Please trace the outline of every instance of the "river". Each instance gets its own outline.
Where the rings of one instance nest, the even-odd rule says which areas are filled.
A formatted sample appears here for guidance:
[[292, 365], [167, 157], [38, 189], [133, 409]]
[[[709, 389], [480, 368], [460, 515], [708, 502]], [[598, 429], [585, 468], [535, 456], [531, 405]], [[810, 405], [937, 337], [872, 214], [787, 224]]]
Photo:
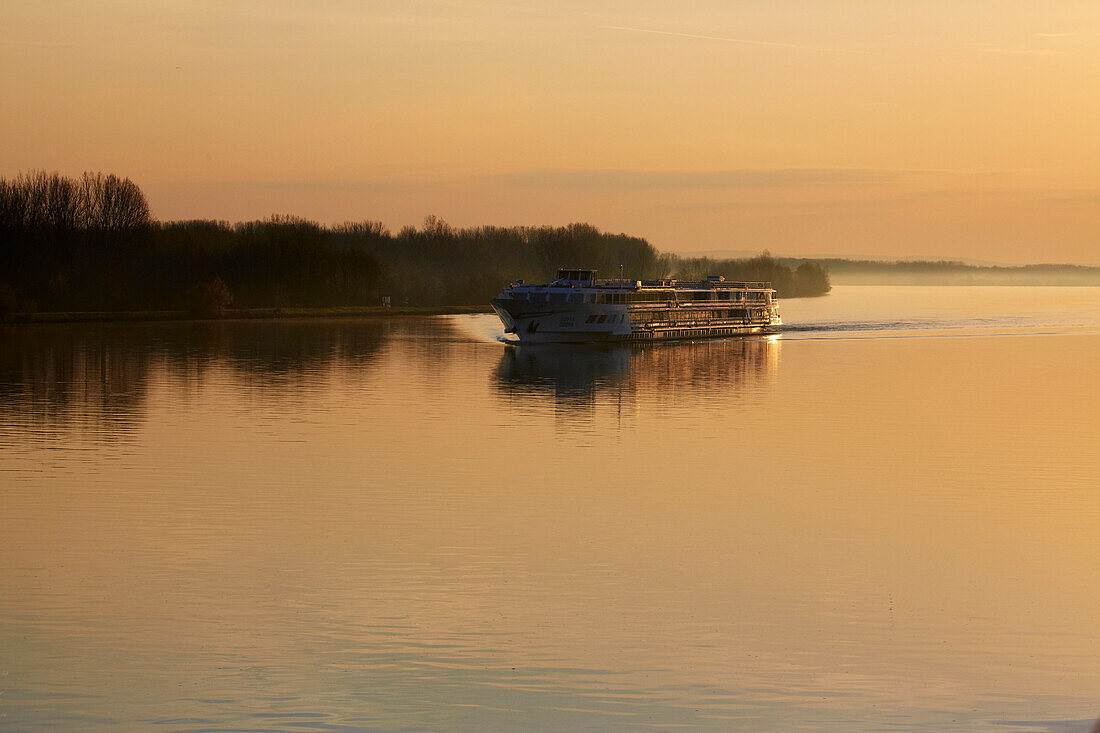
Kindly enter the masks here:
[[0, 730], [350, 731], [355, 730], [631, 730], [672, 727], [707, 730], [1085, 731], [1100, 710], [1100, 288], [849, 287], [822, 298], [782, 301], [787, 330], [781, 336], [616, 348], [508, 346], [494, 316], [0, 327]]

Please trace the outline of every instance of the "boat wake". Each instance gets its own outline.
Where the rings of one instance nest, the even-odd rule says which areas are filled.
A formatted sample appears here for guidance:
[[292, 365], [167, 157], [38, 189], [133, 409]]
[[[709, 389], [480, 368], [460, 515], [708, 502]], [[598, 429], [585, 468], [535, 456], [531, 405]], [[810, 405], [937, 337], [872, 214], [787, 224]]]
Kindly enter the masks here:
[[938, 321], [910, 321], [883, 321], [815, 323], [784, 325], [779, 329], [780, 333], [819, 332], [888, 331], [903, 331], [950, 327], [951, 324]]
[[499, 318], [494, 314], [462, 314], [449, 317], [453, 326], [473, 341], [488, 343], [518, 343], [518, 341], [510, 341], [504, 332]]
[[1097, 329], [1084, 324], [1058, 323], [1001, 318], [996, 319], [944, 320], [902, 320], [862, 322], [809, 323], [786, 325], [781, 328], [779, 335], [787, 340], [834, 338], [906, 338], [978, 336], [1051, 335], [1077, 333], [1096, 333]]

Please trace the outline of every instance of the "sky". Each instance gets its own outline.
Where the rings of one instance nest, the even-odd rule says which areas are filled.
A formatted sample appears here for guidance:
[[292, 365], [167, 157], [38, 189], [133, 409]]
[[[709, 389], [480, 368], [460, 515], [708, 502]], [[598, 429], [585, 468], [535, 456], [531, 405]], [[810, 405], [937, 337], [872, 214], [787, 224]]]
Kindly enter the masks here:
[[1100, 263], [1100, 2], [1068, 0], [698, 0], [683, 2], [484, 0], [186, 0], [5, 0], [0, 6], [0, 177], [39, 169], [73, 175], [92, 169], [130, 177], [145, 190], [156, 218], [248, 220], [289, 212], [325, 223], [371, 219], [397, 230], [434, 214], [457, 226], [566, 224], [575, 221], [645, 237], [662, 251], [770, 251], [777, 254], [963, 258], [980, 261]]

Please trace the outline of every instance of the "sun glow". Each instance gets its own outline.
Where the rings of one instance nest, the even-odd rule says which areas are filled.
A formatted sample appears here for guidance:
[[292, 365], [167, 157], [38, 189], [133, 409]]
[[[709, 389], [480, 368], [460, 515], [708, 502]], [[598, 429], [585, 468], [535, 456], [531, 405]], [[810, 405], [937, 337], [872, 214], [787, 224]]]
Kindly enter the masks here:
[[1007, 7], [998, 2], [896, 4], [865, 0], [845, 6], [807, 0], [745, 8], [710, 0], [685, 8], [646, 7], [625, 11], [614, 3], [341, 3], [190, 3], [183, 7], [131, 2], [92, 6], [12, 0], [0, 12], [6, 33], [0, 52], [1, 176], [33, 169], [111, 172], [131, 177], [148, 193], [157, 217], [247, 219], [284, 211], [329, 222], [370, 217], [396, 229], [434, 213], [455, 224], [559, 224], [576, 221], [643, 236], [666, 251], [770, 250], [785, 254], [965, 257], [1008, 262], [1061, 261], [1097, 263], [1100, 183], [1100, 14], [1089, 4]]

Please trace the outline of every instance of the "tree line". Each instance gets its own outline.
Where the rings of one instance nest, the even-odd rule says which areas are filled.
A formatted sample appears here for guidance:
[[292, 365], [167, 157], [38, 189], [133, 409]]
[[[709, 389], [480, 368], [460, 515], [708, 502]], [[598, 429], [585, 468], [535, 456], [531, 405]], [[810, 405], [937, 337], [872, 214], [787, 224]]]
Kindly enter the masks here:
[[706, 257], [683, 257], [675, 254], [663, 255], [668, 258], [666, 270], [683, 279], [694, 280], [704, 279], [707, 275], [723, 275], [727, 280], [744, 281], [770, 281], [780, 297], [806, 297], [826, 294], [831, 288], [828, 269], [815, 261], [807, 260], [785, 262], [773, 257], [766, 249], [759, 257], [736, 259], [718, 259]]
[[660, 253], [643, 238], [605, 232], [582, 222], [565, 226], [456, 228], [430, 215], [420, 227], [406, 227], [394, 234], [377, 221], [360, 221], [327, 226], [290, 215], [240, 223], [206, 220], [158, 222], [152, 217], [144, 193], [128, 178], [89, 172], [78, 178], [36, 172], [0, 180], [0, 312], [189, 310], [200, 315], [213, 315], [230, 308], [358, 306], [378, 304], [385, 295], [393, 305], [471, 305], [487, 303], [506, 283], [516, 279], [545, 282], [561, 266], [596, 268], [606, 277], [624, 276], [637, 279], [668, 277], [696, 279], [713, 273], [731, 280], [772, 280], [782, 296], [819, 295], [829, 289], [827, 271], [810, 262], [790, 267], [767, 255], [747, 260], [707, 260]]

